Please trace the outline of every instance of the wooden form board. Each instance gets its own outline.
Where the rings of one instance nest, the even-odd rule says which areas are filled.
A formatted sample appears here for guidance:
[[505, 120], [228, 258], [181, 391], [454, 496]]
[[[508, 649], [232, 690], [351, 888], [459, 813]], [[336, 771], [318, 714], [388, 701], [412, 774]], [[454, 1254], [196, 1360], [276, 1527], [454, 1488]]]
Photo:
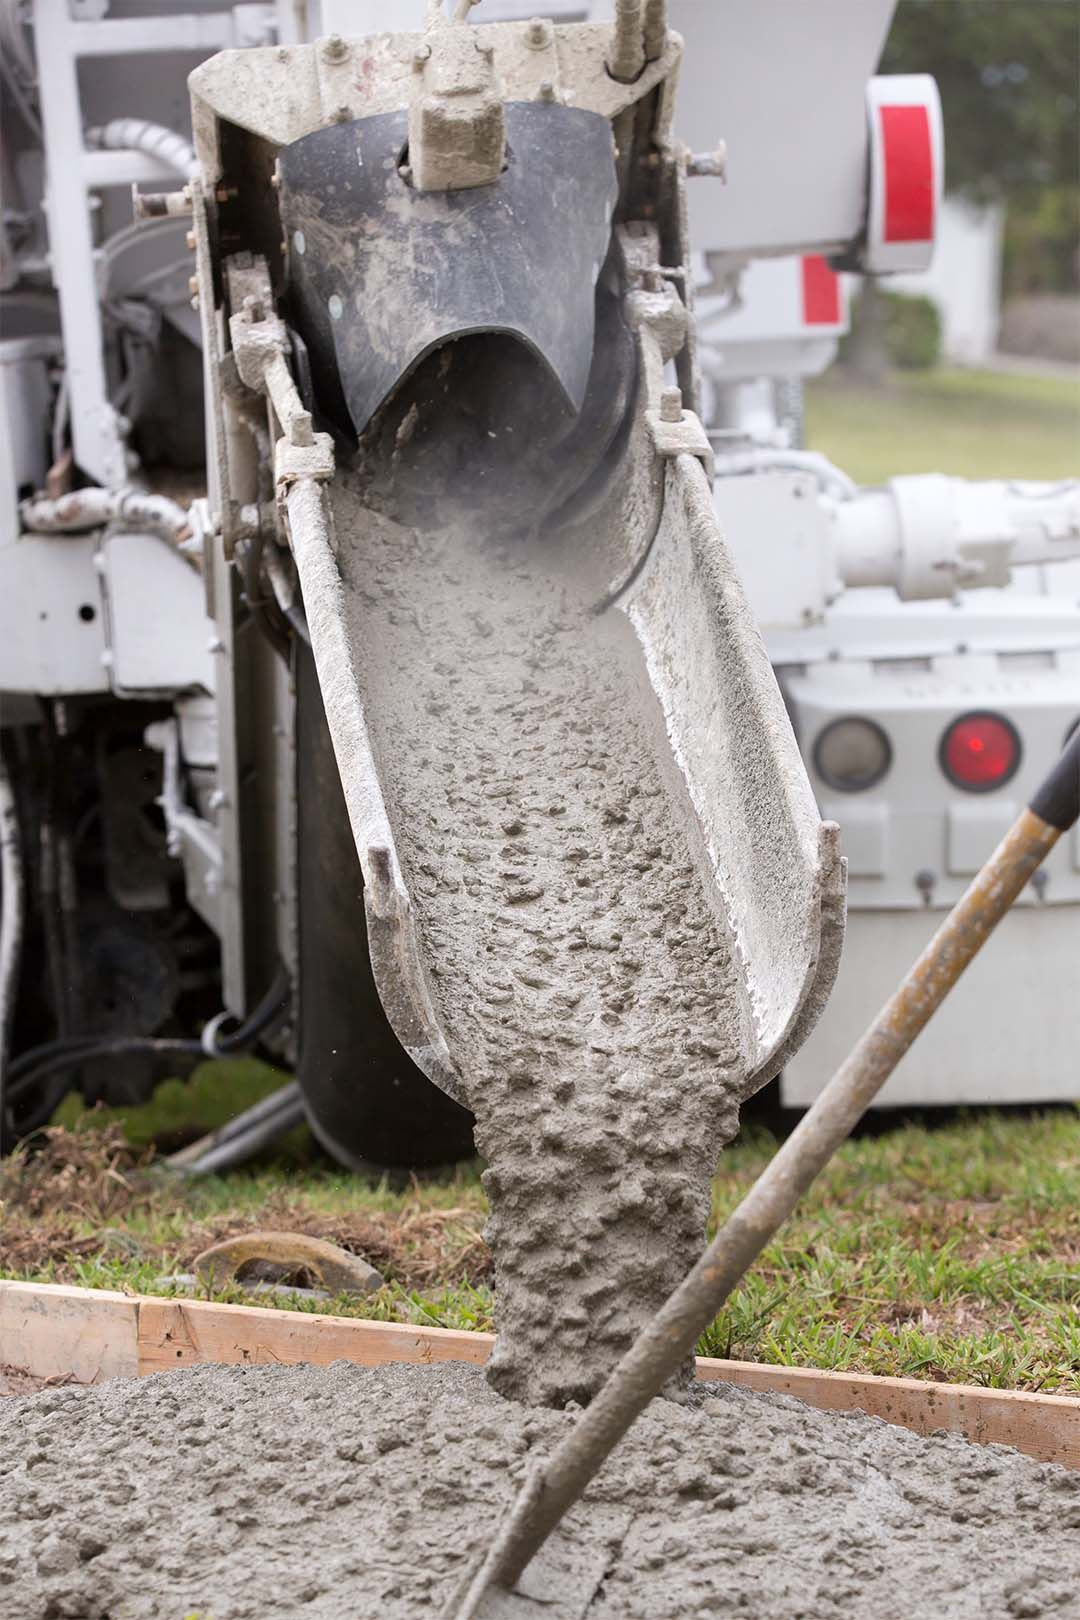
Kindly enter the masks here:
[[[40, 1377], [72, 1377], [82, 1384], [180, 1369], [201, 1363], [326, 1365], [340, 1358], [364, 1365], [461, 1361], [483, 1365], [490, 1353], [494, 1336], [273, 1309], [0, 1280], [0, 1363]], [[978, 1442], [1007, 1444], [1035, 1458], [1080, 1469], [1080, 1398], [698, 1358], [698, 1378], [795, 1396], [811, 1406], [836, 1411], [858, 1409], [921, 1434], [947, 1428]]]

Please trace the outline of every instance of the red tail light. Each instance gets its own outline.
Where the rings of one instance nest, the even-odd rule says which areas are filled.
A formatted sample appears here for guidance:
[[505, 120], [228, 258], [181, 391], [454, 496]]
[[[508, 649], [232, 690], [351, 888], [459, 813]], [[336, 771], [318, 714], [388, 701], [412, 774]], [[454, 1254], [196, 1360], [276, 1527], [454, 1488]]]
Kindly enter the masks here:
[[987, 711], [975, 711], [961, 716], [948, 727], [941, 740], [939, 758], [943, 772], [954, 785], [969, 792], [986, 792], [1002, 786], [1014, 776], [1020, 764], [1021, 748], [1019, 735], [1012, 723], [1002, 716]]

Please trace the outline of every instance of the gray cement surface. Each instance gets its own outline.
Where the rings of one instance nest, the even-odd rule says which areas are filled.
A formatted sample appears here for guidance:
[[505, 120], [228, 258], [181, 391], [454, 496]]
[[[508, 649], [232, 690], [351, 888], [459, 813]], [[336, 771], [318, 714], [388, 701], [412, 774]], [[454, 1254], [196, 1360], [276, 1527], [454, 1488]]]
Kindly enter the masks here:
[[[551, 1448], [574, 1414], [526, 1407], [499, 1397], [478, 1369], [459, 1365], [363, 1369], [339, 1362], [330, 1368], [213, 1367], [90, 1388], [53, 1389], [0, 1403], [0, 1620], [272, 1620], [410, 1620], [436, 1615], [487, 1543], [533, 1454]], [[559, 1531], [527, 1588], [548, 1601], [516, 1601], [515, 1620], [664, 1620], [1071, 1620], [1080, 1615], [1080, 1474], [1035, 1462], [1001, 1446], [978, 1447], [953, 1436], [924, 1439], [860, 1414], [824, 1414], [785, 1398], [710, 1384], [685, 1405], [654, 1401]], [[585, 1609], [569, 1601], [575, 1570], [603, 1574]]]

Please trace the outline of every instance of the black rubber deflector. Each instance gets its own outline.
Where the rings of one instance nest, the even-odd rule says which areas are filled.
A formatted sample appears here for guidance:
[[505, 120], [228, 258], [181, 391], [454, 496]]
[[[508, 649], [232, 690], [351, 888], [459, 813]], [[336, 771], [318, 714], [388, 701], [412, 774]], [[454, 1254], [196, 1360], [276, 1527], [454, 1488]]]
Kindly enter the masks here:
[[1057, 763], [1045, 779], [1030, 802], [1029, 809], [1048, 824], [1063, 832], [1069, 830], [1080, 818], [1080, 723], [1071, 734]]
[[402, 174], [401, 162], [408, 136], [408, 114], [403, 110], [324, 127], [281, 149], [280, 213], [289, 243], [289, 282], [294, 322], [310, 351], [315, 378], [337, 375], [357, 433], [397, 386], [432, 350], [468, 333], [491, 332], [515, 336], [551, 371], [574, 414], [583, 403], [593, 353], [595, 288], [608, 247], [617, 187], [611, 120], [592, 112], [559, 104], [510, 102], [505, 108], [509, 158], [505, 172], [492, 184], [443, 192], [417, 192]]

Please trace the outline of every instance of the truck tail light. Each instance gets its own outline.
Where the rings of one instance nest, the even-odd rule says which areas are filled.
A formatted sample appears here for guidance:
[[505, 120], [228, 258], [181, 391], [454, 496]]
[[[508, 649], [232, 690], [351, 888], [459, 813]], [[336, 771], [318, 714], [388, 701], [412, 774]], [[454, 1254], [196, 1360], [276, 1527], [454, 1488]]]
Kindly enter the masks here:
[[939, 752], [940, 767], [950, 782], [967, 792], [987, 792], [1002, 786], [1014, 776], [1020, 764], [1022, 750], [1019, 735], [1012, 723], [1002, 716], [989, 711], [973, 711], [959, 717], [951, 723], [942, 736]]
[[892, 749], [888, 736], [878, 723], [863, 717], [847, 716], [830, 722], [819, 734], [814, 744], [813, 761], [818, 776], [828, 787], [841, 792], [863, 791], [875, 785], [886, 775], [892, 760]]

